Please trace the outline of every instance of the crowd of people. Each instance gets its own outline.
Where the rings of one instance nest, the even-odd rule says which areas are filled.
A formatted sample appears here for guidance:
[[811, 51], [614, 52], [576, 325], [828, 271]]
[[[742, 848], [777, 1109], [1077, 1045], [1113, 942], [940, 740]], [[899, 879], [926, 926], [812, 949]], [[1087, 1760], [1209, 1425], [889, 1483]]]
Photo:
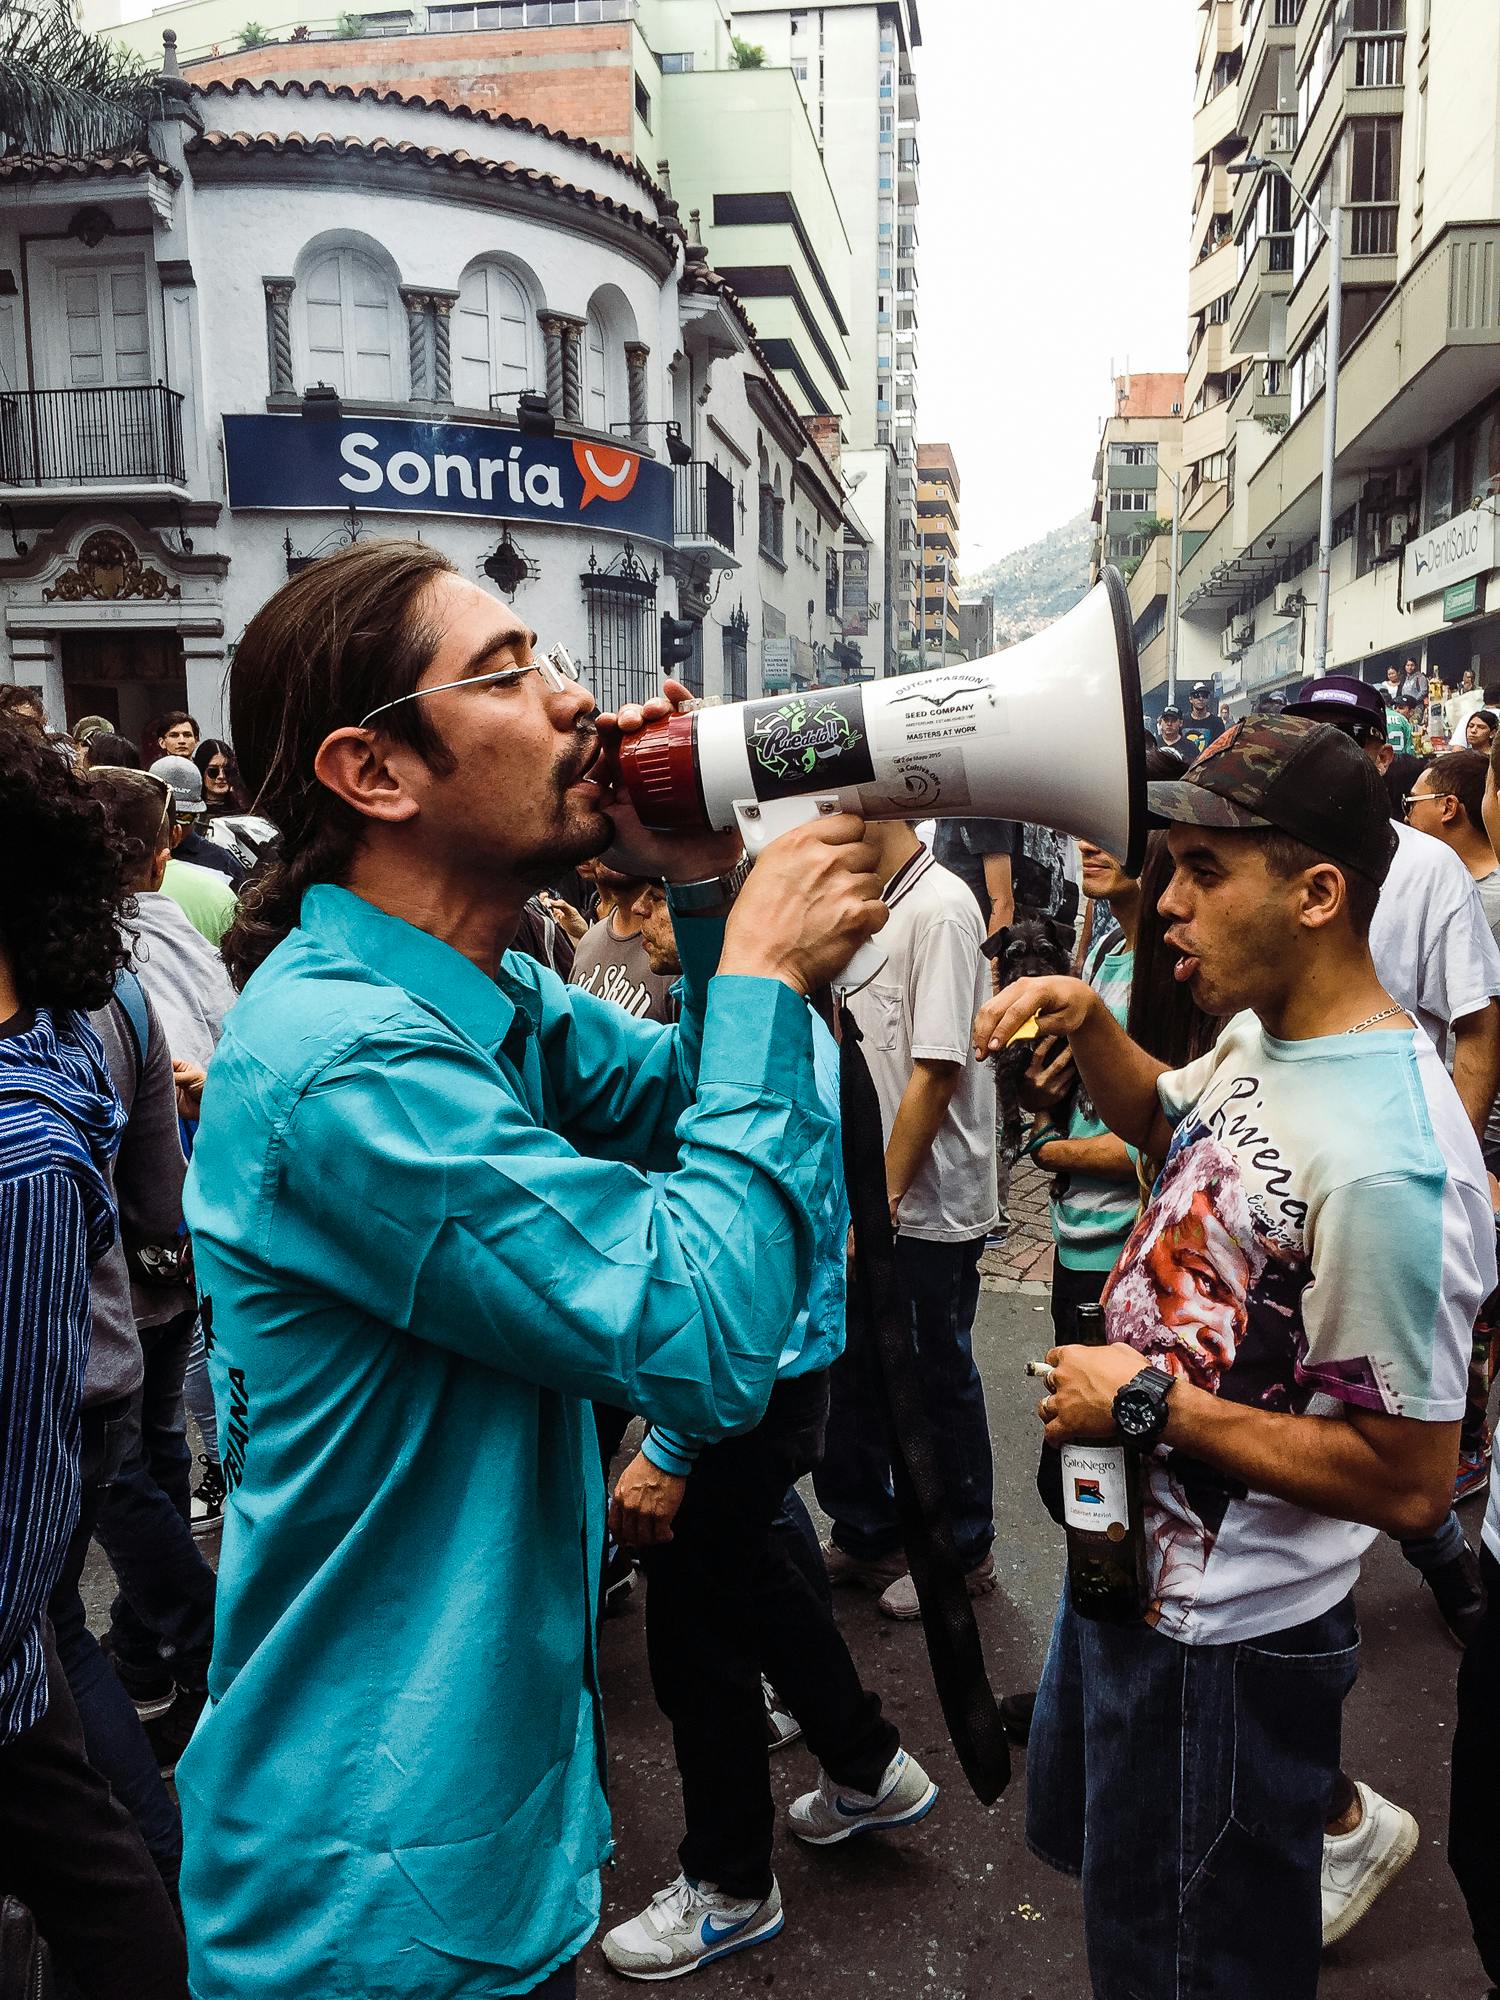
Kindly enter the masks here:
[[[1081, 1885], [1090, 1974], [1100, 2000], [1312, 1995], [1322, 1949], [1359, 1921], [1417, 1847], [1414, 1816], [1343, 1765], [1339, 1720], [1359, 1662], [1354, 1583], [1374, 1537], [1395, 1536], [1460, 1648], [1449, 1851], [1487, 1976], [1500, 1991], [1500, 1498], [1475, 1549], [1458, 1508], [1488, 1493], [1500, 1178], [1500, 744], [1478, 691], [1462, 689], [1464, 746], [1431, 750], [1432, 689], [1330, 674], [1231, 727], [1204, 682], [1160, 716], [1147, 762], [1154, 830], [1141, 866], [1035, 825], [816, 818], [744, 861], [736, 835], [645, 829], [611, 779], [616, 741], [668, 714], [685, 689], [609, 718], [507, 608], [424, 545], [373, 540], [311, 565], [264, 606], [235, 650], [228, 743], [171, 710], [133, 744], [95, 715], [57, 736], [26, 691], [0, 690], [0, 826], [29, 864], [0, 879], [0, 1898], [0, 1994], [194, 2000], [569, 1995], [597, 1927], [610, 1832], [598, 1659], [604, 1618], [644, 1582], [646, 1663], [678, 1768], [682, 1838], [655, 1894], [596, 1947], [625, 1980], [690, 1974], [783, 1931], [770, 1758], [800, 1738], [817, 1765], [786, 1826], [812, 1849], [920, 1825], [939, 1790], [839, 1630], [835, 1591], [868, 1589], [891, 1620], [922, 1617], [924, 1564], [902, 1524], [902, 1424], [930, 1434], [959, 1603], [998, 1590], [991, 1421], [972, 1343], [984, 1250], [1002, 1240], [1018, 1151], [1050, 1178], [1055, 1260], [1035, 1477], [1039, 1507], [1066, 1519], [1061, 1445], [1130, 1437], [1144, 1471], [1148, 1604], [1121, 1625], [1083, 1616], [1065, 1584], [1037, 1687], [1005, 1689], [1000, 1716], [1024, 1756], [1027, 1840]], [[850, 1280], [852, 1189], [883, 1182], [873, 1223], [914, 1363], [918, 1405], [892, 1416], [864, 1288]], [[874, 1089], [880, 1158], [844, 1157], [853, 1047]], [[116, 1579], [105, 1630], [92, 1629], [80, 1585], [92, 1549]], [[834, 1006], [840, 971], [873, 934], [882, 970]], [[1099, 1306], [1110, 1342], [1080, 1345], [1080, 1313]]]

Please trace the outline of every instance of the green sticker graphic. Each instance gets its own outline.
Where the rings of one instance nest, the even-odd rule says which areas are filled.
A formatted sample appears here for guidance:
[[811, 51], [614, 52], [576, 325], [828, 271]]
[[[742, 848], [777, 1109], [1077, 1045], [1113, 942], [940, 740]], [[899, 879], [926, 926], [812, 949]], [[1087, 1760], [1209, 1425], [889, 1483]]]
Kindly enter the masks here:
[[816, 789], [833, 789], [871, 782], [873, 771], [864, 724], [862, 696], [857, 687], [825, 690], [811, 689], [746, 705], [745, 733], [756, 794], [761, 799], [781, 798]]

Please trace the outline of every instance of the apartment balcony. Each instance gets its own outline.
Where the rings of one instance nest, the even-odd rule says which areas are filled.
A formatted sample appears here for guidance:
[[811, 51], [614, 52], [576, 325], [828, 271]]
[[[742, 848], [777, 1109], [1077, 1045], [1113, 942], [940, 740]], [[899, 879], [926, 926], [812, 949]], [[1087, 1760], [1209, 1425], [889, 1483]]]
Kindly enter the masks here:
[[1223, 165], [1211, 165], [1197, 190], [1189, 248], [1190, 264], [1202, 255], [1215, 216], [1230, 213], [1235, 188]]
[[0, 392], [0, 487], [46, 490], [51, 496], [76, 488], [98, 497], [100, 489], [132, 493], [162, 488], [187, 489], [183, 441], [183, 395], [159, 384], [79, 389], [37, 389]]
[[1277, 307], [1290, 290], [1294, 239], [1290, 232], [1263, 235], [1250, 247], [1232, 300], [1227, 324], [1232, 348], [1236, 353], [1264, 353], [1268, 348], [1271, 329], [1278, 315]]
[[1233, 290], [1238, 272], [1238, 250], [1233, 240], [1227, 236], [1218, 248], [1190, 268], [1188, 290], [1188, 308], [1190, 315], [1201, 312], [1216, 299]]
[[1289, 369], [1285, 361], [1256, 359], [1245, 364], [1239, 383], [1227, 406], [1227, 422], [1230, 427], [1242, 419], [1252, 419], [1283, 428], [1290, 412]]
[[[1335, 509], [1349, 503], [1370, 471], [1410, 458], [1500, 387], [1500, 222], [1450, 224], [1436, 236], [1343, 357], [1338, 403]], [[1247, 525], [1254, 538], [1285, 524], [1299, 533], [1316, 525], [1321, 462], [1323, 396], [1319, 393], [1297, 417], [1277, 448], [1248, 482]]]
[[1317, 183], [1337, 134], [1348, 117], [1401, 116], [1404, 108], [1404, 33], [1380, 35], [1350, 35], [1343, 44], [1317, 101], [1307, 110], [1292, 159], [1291, 172], [1297, 186], [1311, 190]]
[[1237, 130], [1238, 94], [1235, 85], [1231, 83], [1220, 89], [1193, 114], [1193, 157], [1196, 162], [1208, 161], [1217, 148], [1230, 138]]
[[1231, 353], [1225, 323], [1215, 323], [1205, 328], [1189, 360], [1184, 387], [1184, 409], [1191, 412], [1205, 383], [1209, 378], [1223, 375], [1229, 364]]
[[898, 148], [897, 173], [897, 192], [899, 201], [915, 205], [919, 199], [919, 153], [915, 141], [901, 142]]
[[1295, 46], [1297, 16], [1302, 0], [1261, 0], [1245, 32], [1239, 87], [1240, 130], [1248, 130], [1277, 95], [1280, 52]]
[[[1297, 140], [1297, 115], [1295, 111], [1271, 111], [1265, 113], [1254, 123], [1248, 152], [1289, 171]], [[1234, 231], [1239, 236], [1247, 212], [1259, 194], [1262, 183], [1261, 176], [1244, 175], [1235, 178], [1231, 212]]]
[[674, 468], [674, 543], [677, 550], [706, 563], [710, 569], [737, 569], [740, 565], [734, 553], [735, 529], [734, 484], [716, 468], [707, 462], [696, 461]]
[[[1351, 290], [1389, 290], [1397, 281], [1398, 203], [1357, 203], [1344, 208], [1343, 285], [1346, 296]], [[1328, 247], [1320, 237], [1317, 250], [1288, 292], [1286, 337], [1288, 354], [1296, 354], [1310, 330], [1326, 310], [1328, 286]]]
[[899, 77], [897, 108], [899, 122], [914, 124], [919, 121], [920, 113], [915, 77], [908, 71]]

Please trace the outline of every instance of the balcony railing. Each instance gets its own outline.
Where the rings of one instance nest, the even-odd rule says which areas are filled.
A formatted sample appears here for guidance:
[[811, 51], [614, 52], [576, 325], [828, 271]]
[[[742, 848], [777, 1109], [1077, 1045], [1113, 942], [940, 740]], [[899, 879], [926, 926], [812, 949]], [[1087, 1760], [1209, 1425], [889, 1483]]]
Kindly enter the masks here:
[[1354, 84], [1361, 88], [1396, 88], [1402, 85], [1404, 77], [1404, 35], [1398, 34], [1366, 35], [1355, 38]]
[[186, 484], [182, 434], [182, 395], [159, 384], [121, 387], [11, 391], [0, 392], [0, 484], [23, 487], [128, 482]]
[[674, 472], [674, 536], [677, 543], [712, 544], [732, 557], [734, 549], [735, 527], [734, 489], [731, 481], [711, 464], [696, 461], [676, 468]]
[[1398, 203], [1379, 203], [1375, 204], [1351, 204], [1349, 211], [1349, 241], [1348, 252], [1350, 256], [1388, 257], [1395, 255], [1397, 244]]

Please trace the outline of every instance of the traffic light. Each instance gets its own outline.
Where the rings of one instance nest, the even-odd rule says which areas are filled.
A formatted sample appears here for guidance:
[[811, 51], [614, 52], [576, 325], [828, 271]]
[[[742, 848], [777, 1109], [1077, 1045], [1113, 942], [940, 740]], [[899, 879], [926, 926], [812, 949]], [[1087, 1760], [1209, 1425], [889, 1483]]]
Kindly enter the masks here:
[[664, 671], [671, 671], [692, 661], [694, 654], [694, 642], [695, 626], [693, 621], [662, 613], [661, 621], [660, 663]]

